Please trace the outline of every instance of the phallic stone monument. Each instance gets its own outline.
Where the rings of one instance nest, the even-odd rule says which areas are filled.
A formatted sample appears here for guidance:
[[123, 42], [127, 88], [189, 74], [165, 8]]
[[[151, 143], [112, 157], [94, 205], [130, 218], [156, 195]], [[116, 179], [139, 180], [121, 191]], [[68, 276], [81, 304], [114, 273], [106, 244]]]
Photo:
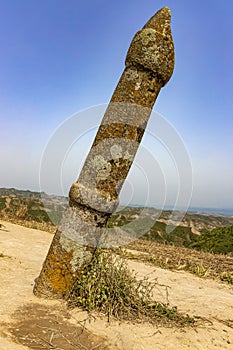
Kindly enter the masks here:
[[64, 214], [53, 240], [40, 274], [36, 281], [34, 288], [35, 295], [48, 298], [67, 298], [83, 265], [88, 262], [99, 245], [108, 220], [118, 205], [118, 195], [129, 171], [141, 140], [153, 107], [160, 90], [169, 80], [172, 75], [174, 67], [174, 46], [170, 26], [171, 13], [169, 7], [164, 7], [156, 13], [134, 37], [128, 51], [125, 64], [125, 69], [113, 94], [77, 182], [72, 185], [69, 195], [69, 207]]

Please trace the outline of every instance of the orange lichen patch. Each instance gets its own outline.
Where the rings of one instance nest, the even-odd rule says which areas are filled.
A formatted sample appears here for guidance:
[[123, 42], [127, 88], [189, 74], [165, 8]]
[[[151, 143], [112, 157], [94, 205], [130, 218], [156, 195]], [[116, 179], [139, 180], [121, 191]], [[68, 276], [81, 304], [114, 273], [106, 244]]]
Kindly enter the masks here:
[[[71, 270], [71, 265], [66, 263], [71, 260], [73, 255], [73, 251], [69, 252], [65, 252], [63, 249], [63, 253], [57, 254], [51, 254], [47, 262], [47, 269], [45, 266], [46, 272], [45, 277], [47, 277], [48, 283], [47, 283], [51, 288], [55, 294], [60, 295], [61, 295], [62, 298], [66, 293], [72, 286], [74, 281], [74, 275]], [[54, 264], [55, 260], [58, 263]]]
[[59, 241], [58, 236], [55, 236], [44, 264], [41, 273], [41, 278], [39, 278], [34, 289], [34, 293], [38, 296], [43, 296], [50, 297], [56, 295], [57, 298], [63, 298], [66, 294], [71, 288], [73, 284], [77, 274], [72, 269], [71, 263], [73, 256], [73, 250], [67, 252], [65, 249], [63, 249]]
[[144, 127], [142, 127], [134, 125], [130, 125], [119, 123], [112, 123], [108, 125], [101, 125], [98, 131], [97, 137], [94, 141], [93, 146], [96, 146], [99, 142], [103, 142], [103, 140], [110, 138], [122, 138], [130, 140], [134, 140], [140, 142], [141, 139], [144, 132]]

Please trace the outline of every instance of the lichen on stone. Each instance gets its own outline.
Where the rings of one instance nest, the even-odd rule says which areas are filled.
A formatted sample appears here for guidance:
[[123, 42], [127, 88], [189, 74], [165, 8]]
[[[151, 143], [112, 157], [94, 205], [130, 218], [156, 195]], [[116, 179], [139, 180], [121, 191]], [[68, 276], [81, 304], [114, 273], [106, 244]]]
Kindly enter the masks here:
[[99, 154], [97, 155], [93, 158], [91, 160], [90, 165], [97, 171], [104, 167], [107, 163], [105, 159], [102, 155]]
[[127, 54], [126, 61], [126, 67], [136, 66], [138, 65], [154, 72], [162, 84], [162, 86], [166, 84], [172, 75], [174, 67], [174, 46], [170, 26], [170, 10], [165, 7], [159, 12], [144, 26], [142, 30], [138, 31], [134, 37]]
[[113, 144], [115, 145], [111, 146], [110, 151], [112, 158], [115, 159], [122, 158], [122, 147], [118, 144]]
[[69, 262], [71, 266], [72, 270], [73, 274], [74, 273], [79, 269], [80, 269], [83, 264], [86, 263], [91, 260], [92, 254], [83, 247], [85, 246], [76, 243], [75, 241], [70, 239], [63, 233], [62, 233], [60, 237], [60, 242], [61, 246], [65, 251], [69, 253], [70, 251], [72, 254], [72, 258]]

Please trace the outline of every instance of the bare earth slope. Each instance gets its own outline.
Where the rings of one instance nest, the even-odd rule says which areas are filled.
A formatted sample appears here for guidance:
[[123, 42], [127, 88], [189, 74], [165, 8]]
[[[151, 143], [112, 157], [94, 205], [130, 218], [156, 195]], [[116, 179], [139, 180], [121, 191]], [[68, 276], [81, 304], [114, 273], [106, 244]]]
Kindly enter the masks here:
[[168, 293], [168, 298], [171, 306], [177, 306], [179, 310], [189, 314], [203, 317], [196, 328], [167, 328], [145, 324], [135, 324], [113, 322], [109, 325], [105, 320], [96, 319], [91, 322], [84, 322], [88, 316], [79, 310], [67, 311], [66, 307], [62, 302], [42, 300], [35, 297], [32, 292], [34, 280], [38, 275], [53, 236], [46, 232], [27, 228], [5, 222], [1, 222], [6, 226], [0, 229], [0, 315], [0, 349], [8, 350], [33, 349], [55, 349], [59, 350], [88, 349], [148, 350], [195, 349], [202, 350], [223, 349], [233, 349], [233, 287], [208, 279], [201, 279], [183, 271], [170, 271], [152, 267], [141, 262], [129, 261], [129, 266], [137, 272], [139, 276], [149, 275], [152, 279], [157, 277], [159, 284], [168, 286], [161, 286], [153, 292], [156, 300], [166, 302]]

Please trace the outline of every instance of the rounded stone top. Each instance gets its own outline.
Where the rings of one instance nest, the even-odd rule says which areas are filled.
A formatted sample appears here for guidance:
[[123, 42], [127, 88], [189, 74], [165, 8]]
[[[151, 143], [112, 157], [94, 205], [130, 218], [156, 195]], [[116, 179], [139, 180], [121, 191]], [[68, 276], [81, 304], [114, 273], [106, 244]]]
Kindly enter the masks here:
[[168, 24], [170, 27], [171, 15], [171, 11], [169, 7], [164, 7], [157, 11], [156, 14], [151, 17], [149, 21], [144, 25], [143, 29], [146, 28], [151, 28], [156, 30], [158, 26], [158, 24], [160, 21], [162, 25], [164, 25], [163, 21], [168, 21], [167, 25]]
[[133, 39], [127, 54], [126, 61], [126, 67], [135, 66], [150, 70], [156, 74], [163, 87], [169, 80], [174, 70], [174, 45], [172, 37], [170, 25], [171, 13], [169, 7], [164, 7], [155, 14], [145, 25], [141, 30], [137, 32]]

